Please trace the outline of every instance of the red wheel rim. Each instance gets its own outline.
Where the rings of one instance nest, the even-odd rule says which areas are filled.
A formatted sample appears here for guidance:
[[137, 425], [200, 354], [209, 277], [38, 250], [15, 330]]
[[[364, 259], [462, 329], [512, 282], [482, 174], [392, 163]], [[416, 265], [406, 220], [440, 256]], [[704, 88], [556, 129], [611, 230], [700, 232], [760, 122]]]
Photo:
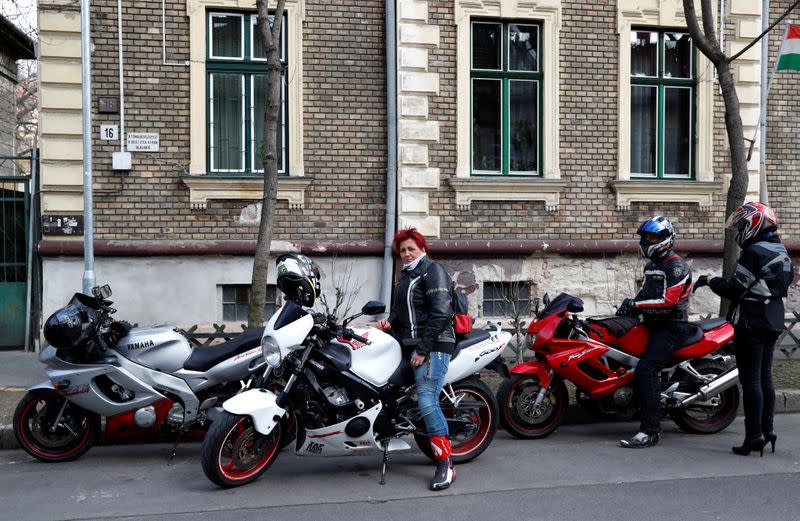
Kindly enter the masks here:
[[27, 435], [30, 430], [27, 422], [33, 419], [27, 416], [31, 408], [44, 401], [43, 397], [38, 397], [37, 400], [33, 401], [28, 405], [20, 416], [19, 429], [20, 434], [26, 446], [36, 453], [48, 458], [62, 458], [67, 457], [79, 451], [84, 446], [88, 439], [91, 430], [88, 424], [84, 430], [83, 435], [75, 447], [67, 451], [58, 453], [46, 452], [40, 448], [38, 442], [32, 442]]
[[[226, 479], [234, 481], [244, 480], [256, 475], [269, 465], [280, 448], [280, 428], [276, 426], [267, 438], [255, 431], [251, 418], [245, 417], [239, 419], [228, 431], [219, 450], [217, 459], [219, 471]], [[255, 449], [256, 454], [249, 454]]]
[[[492, 409], [490, 404], [482, 394], [467, 390], [460, 391], [480, 400], [483, 404], [477, 413], [472, 412], [471, 417], [472, 421], [478, 423], [478, 429], [471, 437], [461, 442], [456, 442], [452, 444], [452, 455], [458, 457], [465, 456], [483, 444], [483, 443], [489, 435], [492, 423]], [[459, 390], [456, 390], [456, 394], [459, 394]]]

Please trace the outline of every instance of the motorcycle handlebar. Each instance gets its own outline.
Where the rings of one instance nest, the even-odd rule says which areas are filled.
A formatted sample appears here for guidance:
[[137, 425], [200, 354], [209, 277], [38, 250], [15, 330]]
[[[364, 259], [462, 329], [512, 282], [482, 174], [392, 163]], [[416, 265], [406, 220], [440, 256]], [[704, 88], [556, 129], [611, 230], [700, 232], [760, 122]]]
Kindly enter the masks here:
[[356, 340], [365, 344], [371, 344], [370, 340], [357, 334], [352, 330], [344, 327], [341, 331], [341, 335], [343, 339], [350, 340]]

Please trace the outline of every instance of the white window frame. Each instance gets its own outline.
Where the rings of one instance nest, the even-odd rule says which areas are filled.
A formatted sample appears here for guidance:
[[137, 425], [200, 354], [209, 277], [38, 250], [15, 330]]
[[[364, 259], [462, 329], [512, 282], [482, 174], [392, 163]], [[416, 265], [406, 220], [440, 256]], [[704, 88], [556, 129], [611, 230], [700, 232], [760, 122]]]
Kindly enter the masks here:
[[210, 170], [214, 173], [241, 173], [245, 172], [246, 160], [245, 162], [246, 147], [245, 138], [246, 134], [245, 129], [245, 105], [247, 104], [245, 88], [244, 74], [238, 73], [232, 73], [219, 72], [209, 74], [209, 89], [211, 93], [209, 107], [209, 116], [210, 120], [209, 127], [209, 137], [210, 143], [209, 150], [213, 150], [215, 122], [214, 121], [214, 100], [216, 99], [214, 95], [214, 79], [216, 75], [238, 75], [240, 80], [241, 94], [241, 103], [242, 107], [241, 114], [241, 130], [242, 140], [241, 159], [242, 169], [217, 169], [214, 165], [214, 152], [211, 153], [210, 164]]
[[[208, 18], [208, 43], [209, 47], [208, 51], [210, 59], [233, 60], [244, 61], [245, 57], [245, 46], [244, 23], [244, 15], [235, 13], [211, 13]], [[226, 18], [231, 17], [239, 18], [240, 32], [240, 53], [239, 57], [217, 56], [213, 54], [213, 18]]]

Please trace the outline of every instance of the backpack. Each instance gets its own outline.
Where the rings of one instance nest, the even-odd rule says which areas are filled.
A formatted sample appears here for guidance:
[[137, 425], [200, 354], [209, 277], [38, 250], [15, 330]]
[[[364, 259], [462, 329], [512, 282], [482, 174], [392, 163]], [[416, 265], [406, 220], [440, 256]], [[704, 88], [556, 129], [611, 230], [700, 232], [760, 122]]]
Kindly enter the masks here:
[[472, 319], [469, 313], [469, 308], [467, 296], [464, 292], [456, 292], [454, 282], [451, 286], [451, 291], [453, 314], [453, 325], [455, 334], [460, 335], [465, 335], [471, 332]]

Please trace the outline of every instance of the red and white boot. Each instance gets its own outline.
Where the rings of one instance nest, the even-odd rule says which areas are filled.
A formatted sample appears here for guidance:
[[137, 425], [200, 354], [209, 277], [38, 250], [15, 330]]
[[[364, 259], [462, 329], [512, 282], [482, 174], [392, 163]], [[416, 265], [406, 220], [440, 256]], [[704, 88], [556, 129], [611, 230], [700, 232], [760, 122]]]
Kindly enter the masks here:
[[435, 491], [447, 489], [455, 480], [456, 473], [451, 460], [451, 444], [448, 438], [444, 436], [430, 437], [430, 442], [434, 458], [437, 463], [436, 471], [430, 482], [430, 489]]

